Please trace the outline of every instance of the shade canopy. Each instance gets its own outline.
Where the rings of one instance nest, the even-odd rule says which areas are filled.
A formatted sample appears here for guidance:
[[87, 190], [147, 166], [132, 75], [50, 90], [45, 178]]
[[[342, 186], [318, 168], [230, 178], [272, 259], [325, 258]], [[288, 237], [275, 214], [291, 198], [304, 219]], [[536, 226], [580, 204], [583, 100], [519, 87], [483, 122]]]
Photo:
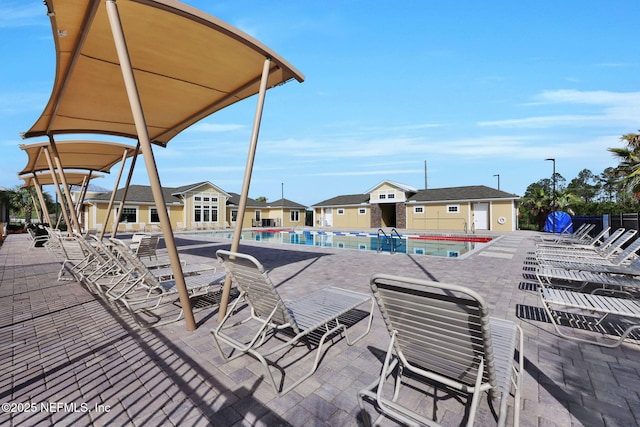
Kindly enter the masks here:
[[[120, 143], [100, 141], [80, 140], [72, 141], [59, 141], [55, 143], [62, 167], [68, 169], [95, 171], [109, 173], [111, 168], [120, 161], [134, 155], [136, 151], [135, 147]], [[50, 146], [50, 142], [40, 142], [31, 144], [23, 144], [19, 147], [28, 154], [28, 163], [18, 175], [49, 170], [49, 165], [43, 151]]]
[[[293, 79], [303, 82], [304, 76], [266, 46], [239, 30], [201, 11], [173, 0], [118, 0], [117, 4], [151, 142], [163, 146], [181, 131], [201, 119], [236, 102], [258, 93], [265, 58], [271, 59], [267, 86], [272, 87]], [[106, 134], [138, 138], [107, 14], [105, 0], [44, 0], [51, 20], [56, 50], [57, 66], [52, 95], [42, 115], [23, 136], [27, 138], [48, 135], [78, 133]]]
[[[20, 175], [18, 178], [25, 181], [22, 188], [34, 187], [38, 185], [50, 185], [55, 183], [51, 171], [36, 173], [34, 179], [34, 174]], [[65, 176], [68, 185], [82, 185], [87, 177], [94, 179], [103, 177], [103, 175], [87, 172], [73, 172], [65, 171]]]

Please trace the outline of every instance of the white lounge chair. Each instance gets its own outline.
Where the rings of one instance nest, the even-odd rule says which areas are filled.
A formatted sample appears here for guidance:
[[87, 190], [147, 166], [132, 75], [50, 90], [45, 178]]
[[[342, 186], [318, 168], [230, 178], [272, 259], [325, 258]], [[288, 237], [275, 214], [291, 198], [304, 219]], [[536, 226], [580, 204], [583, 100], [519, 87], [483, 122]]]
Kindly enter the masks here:
[[582, 248], [562, 247], [550, 248], [540, 247], [536, 249], [536, 258], [550, 260], [561, 258], [572, 258], [581, 257], [606, 259], [611, 257], [620, 251], [623, 245], [635, 236], [637, 232], [636, 230], [630, 230], [624, 231], [619, 229], [610, 236], [601, 247], [589, 248]]
[[[610, 230], [610, 227], [606, 227], [601, 230], [596, 236], [587, 240], [575, 242], [570, 240], [566, 241], [562, 241], [555, 243], [550, 243], [546, 242], [542, 243], [537, 243], [536, 248], [569, 248], [592, 249], [598, 247], [602, 248], [607, 242], [617, 231], [611, 234], [607, 237], [605, 237]], [[624, 231], [624, 229], [617, 229]]]
[[[175, 279], [171, 278], [167, 279], [163, 278], [173, 273], [169, 270], [166, 274], [160, 274], [149, 268], [134, 254], [124, 245], [116, 239], [111, 239], [114, 248], [127, 265], [133, 269], [134, 277], [138, 280], [120, 282], [109, 288], [104, 293], [111, 302], [122, 304], [133, 316], [140, 327], [153, 326], [158, 326], [177, 321], [183, 317], [183, 309], [179, 311], [178, 315], [168, 320], [162, 320], [164, 313], [155, 310], [168, 303], [175, 301], [179, 297]], [[192, 271], [183, 266], [183, 273], [188, 272], [189, 275], [184, 274], [184, 281], [190, 298], [206, 295], [213, 287], [220, 287], [224, 281], [224, 274], [217, 273], [215, 267], [206, 265], [204, 266], [196, 265]], [[141, 315], [145, 315], [157, 319], [156, 323], [142, 322]]]
[[623, 250], [613, 257], [605, 258], [595, 256], [589, 257], [558, 257], [549, 259], [541, 258], [537, 260], [540, 267], [572, 269], [590, 271], [597, 271], [603, 267], [621, 267], [631, 259], [637, 257], [637, 252], [640, 248], [640, 238], [638, 238]]
[[[470, 397], [466, 426], [473, 425], [481, 393], [488, 392], [490, 397], [499, 400], [497, 424], [501, 426], [505, 424], [508, 398], [513, 388], [515, 393], [513, 408], [514, 426], [519, 424], [520, 397], [523, 374], [523, 334], [519, 326], [508, 320], [489, 317], [487, 305], [479, 294], [462, 286], [388, 275], [378, 274], [371, 277], [371, 287], [391, 339], [379, 378], [358, 394], [363, 421], [368, 425], [369, 419], [364, 407], [364, 399], [372, 401], [381, 413], [374, 425], [385, 415], [404, 425], [418, 426], [438, 425], [436, 421], [415, 410], [409, 409], [403, 400], [403, 373], [412, 373], [414, 378], [422, 378], [436, 388], [438, 383], [444, 388]], [[386, 383], [395, 373], [395, 385], [392, 389], [392, 396], [385, 397]], [[410, 389], [415, 390], [418, 385], [412, 382]]]
[[629, 295], [640, 290], [640, 258], [638, 258], [626, 267], [612, 267], [591, 271], [579, 269], [547, 268], [542, 267], [536, 270], [536, 276], [540, 284], [544, 286], [567, 288], [572, 290], [581, 291], [591, 285], [599, 285], [592, 292], [614, 288], [621, 292], [628, 288], [630, 292]]
[[564, 234], [560, 235], [556, 234], [546, 235], [542, 235], [536, 236], [536, 240], [540, 242], [554, 243], [558, 243], [562, 241], [566, 242], [571, 241], [575, 242], [582, 241], [588, 238], [589, 234], [588, 233], [595, 228], [595, 224], [582, 224], [574, 233], [568, 234]]
[[[547, 314], [557, 333], [564, 338], [611, 348], [619, 346], [634, 331], [640, 328], [640, 301], [626, 297], [622, 298], [614, 296], [597, 295], [552, 288], [541, 285], [538, 290], [540, 299]], [[582, 329], [587, 329], [593, 338], [591, 339], [569, 334], [563, 332], [565, 328], [573, 329], [574, 326], [578, 326]], [[609, 325], [605, 325], [604, 321], [612, 315], [624, 318]], [[603, 342], [594, 338], [604, 336]], [[554, 308], [561, 308], [568, 311], [560, 311]]]
[[[373, 298], [369, 295], [334, 287], [323, 288], [305, 296], [289, 302], [283, 301], [260, 262], [252, 256], [230, 251], [218, 250], [216, 254], [240, 292], [240, 294], [228, 311], [222, 322], [211, 331], [216, 345], [224, 359], [234, 358], [249, 353], [261, 362], [276, 393], [284, 395], [312, 375], [318, 367], [324, 343], [328, 338], [340, 333], [344, 333], [348, 345], [353, 345], [370, 331], [373, 312]], [[314, 363], [308, 372], [285, 388], [282, 377], [282, 387], [278, 386], [265, 358], [284, 349], [296, 346], [302, 341], [311, 342], [307, 339], [312, 333], [322, 334], [318, 342]], [[366, 331], [354, 339], [350, 338], [343, 317], [356, 308], [370, 302]], [[251, 311], [248, 317], [239, 323], [232, 322], [237, 305], [240, 300], [248, 302]], [[232, 347], [232, 354], [228, 354], [221, 348], [223, 343]], [[278, 344], [266, 348], [271, 339], [280, 340]], [[233, 332], [240, 330], [246, 332], [250, 328], [250, 335]], [[289, 330], [291, 334], [277, 334], [282, 330]]]

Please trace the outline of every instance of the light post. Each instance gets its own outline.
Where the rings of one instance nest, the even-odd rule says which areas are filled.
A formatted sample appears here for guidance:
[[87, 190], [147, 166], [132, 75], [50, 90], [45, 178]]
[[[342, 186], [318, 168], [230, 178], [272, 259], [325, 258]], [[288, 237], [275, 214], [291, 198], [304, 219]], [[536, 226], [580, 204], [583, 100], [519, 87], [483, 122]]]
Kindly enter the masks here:
[[556, 167], [555, 158], [548, 158], [544, 160], [547, 161], [552, 161], [553, 163], [553, 170], [552, 179], [553, 183], [552, 204], [551, 208], [552, 210], [552, 232], [555, 233], [555, 216], [553, 213], [555, 212], [556, 190]]
[[497, 185], [498, 183], [497, 189], [500, 190], [500, 176], [499, 174], [495, 174], [492, 176], [497, 177]]

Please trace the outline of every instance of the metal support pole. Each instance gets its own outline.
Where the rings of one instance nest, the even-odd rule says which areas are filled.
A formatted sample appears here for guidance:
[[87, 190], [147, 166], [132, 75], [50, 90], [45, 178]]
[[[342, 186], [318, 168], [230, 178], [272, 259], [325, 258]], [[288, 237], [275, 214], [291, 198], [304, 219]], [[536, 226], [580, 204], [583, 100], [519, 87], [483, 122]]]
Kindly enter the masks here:
[[164, 238], [179, 296], [180, 303], [184, 314], [187, 330], [192, 331], [196, 329], [196, 325], [175, 241], [154, 157], [149, 134], [131, 63], [117, 6], [115, 0], [107, 0], [106, 4], [110, 25], [113, 35], [122, 73], [138, 136], [138, 140], [142, 151]]
[[[109, 202], [105, 216], [103, 227], [100, 231], [100, 239], [102, 240], [104, 237], [113, 205], [115, 200], [116, 194], [117, 189], [124, 169], [127, 156], [128, 152], [128, 149], [125, 149], [123, 154], [122, 161], [117, 177], [115, 181], [114, 186]], [[136, 147], [130, 168], [129, 178], [131, 176], [139, 150], [139, 143]], [[112, 238], [116, 235], [112, 233]]]
[[[117, 214], [114, 217], [114, 222], [112, 228], [111, 237], [115, 237], [117, 234], [118, 227], [122, 214], [127, 197], [135, 166], [136, 162], [137, 156], [140, 150], [140, 142], [136, 146], [135, 153], [130, 166], [128, 176], [123, 191]], [[114, 191], [110, 200], [109, 210], [107, 214], [107, 219], [108, 219], [111, 210], [115, 200], [115, 194], [121, 175], [119, 175], [118, 180], [114, 187]], [[106, 227], [107, 220], [105, 221], [105, 225]], [[124, 168], [124, 162], [123, 165]]]
[[[63, 196], [61, 192], [60, 187], [51, 156], [47, 147], [44, 151], [47, 162], [49, 166], [54, 186], [59, 200], [63, 201]], [[71, 227], [69, 219], [66, 208], [62, 208], [62, 214], [68, 228], [68, 232]], [[59, 223], [59, 218], [56, 218], [58, 225]], [[72, 233], [67, 233], [70, 235]]]
[[39, 181], [35, 172], [33, 172], [33, 180], [35, 184], [34, 186], [36, 190], [37, 195], [40, 202], [41, 208], [43, 212], [44, 220], [49, 226], [52, 226], [51, 221], [50, 215], [48, 211], [48, 207], [46, 205], [45, 199], [42, 191], [42, 187], [39, 182]]
[[68, 227], [75, 228], [76, 232], [81, 232], [80, 224], [78, 219], [71, 195], [69, 186], [67, 182], [55, 141], [52, 135], [49, 135], [49, 145], [53, 154], [53, 158], [59, 174], [60, 174], [61, 183], [63, 187], [67, 201], [66, 205], [67, 204], [71, 218], [72, 223], [67, 223]]
[[[237, 252], [239, 247], [245, 212], [248, 195], [257, 145], [258, 137], [264, 104], [271, 59], [266, 58], [264, 63], [257, 105], [254, 120], [250, 145], [245, 170], [242, 190], [239, 204], [237, 217], [231, 249], [232, 252]], [[226, 314], [231, 288], [231, 277], [228, 275], [226, 276], [220, 303], [218, 320], [221, 322]]]
[[33, 207], [36, 211], [36, 214], [40, 223], [42, 223], [42, 216], [39, 209], [38, 208], [38, 203], [30, 187], [29, 187], [25, 189], [28, 193], [32, 203]]

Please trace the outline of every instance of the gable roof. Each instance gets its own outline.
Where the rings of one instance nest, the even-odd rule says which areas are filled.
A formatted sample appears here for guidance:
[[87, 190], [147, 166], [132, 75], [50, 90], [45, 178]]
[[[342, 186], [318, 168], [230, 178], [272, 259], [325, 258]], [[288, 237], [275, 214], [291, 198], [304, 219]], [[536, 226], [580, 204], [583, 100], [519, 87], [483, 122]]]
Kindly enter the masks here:
[[400, 189], [406, 193], [414, 193], [418, 191], [416, 188], [403, 184], [393, 181], [388, 180], [384, 180], [379, 183], [365, 192], [366, 193], [370, 193], [376, 189], [377, 188], [385, 184], [388, 184], [399, 189]]
[[[163, 187], [162, 189], [166, 204], [183, 204], [183, 200], [180, 196], [186, 192], [208, 184], [217, 189], [228, 197], [227, 202], [227, 206], [238, 206], [240, 201], [240, 195], [236, 193], [226, 192], [207, 181], [196, 183], [178, 187]], [[130, 185], [129, 189], [127, 193], [126, 201], [132, 203], [151, 204], [155, 204], [152, 192], [150, 186], [136, 185]], [[254, 208], [276, 208], [281, 206], [281, 199], [272, 203], [261, 202], [247, 197], [247, 207]], [[95, 201], [108, 202], [111, 196], [111, 192], [105, 192], [86, 199], [87, 202]], [[284, 199], [285, 203], [284, 207], [306, 209], [306, 206]], [[117, 189], [115, 200], [118, 202], [122, 200], [124, 189]]]
[[[130, 185], [126, 197], [126, 202], [148, 204], [155, 204], [152, 192], [150, 186], [136, 185]], [[178, 197], [174, 196], [175, 189], [162, 187], [162, 191], [167, 205], [174, 204], [182, 204], [182, 200]], [[110, 200], [112, 192], [105, 192], [86, 199], [87, 202], [96, 201], [102, 201], [107, 202]], [[124, 189], [122, 188], [116, 191], [115, 201], [119, 202], [122, 200], [124, 193]]]
[[280, 207], [287, 208], [293, 208], [306, 209], [306, 206], [303, 205], [292, 201], [287, 199], [282, 198], [275, 201], [269, 202], [266, 203], [267, 207], [274, 208]]
[[[266, 208], [267, 204], [264, 202], [258, 201], [254, 199], [247, 197], [246, 206], [253, 208]], [[236, 193], [228, 193], [230, 197], [227, 201], [227, 206], [238, 206], [240, 202], [240, 195]]]
[[356, 194], [352, 195], [347, 195], [337, 196], [318, 203], [311, 206], [313, 207], [329, 207], [336, 206], [357, 205], [368, 204], [369, 200], [369, 194]]
[[398, 185], [390, 181], [382, 181], [381, 183], [373, 187], [365, 194], [342, 195], [331, 198], [315, 204], [311, 206], [312, 208], [319, 207], [332, 207], [349, 206], [369, 204], [369, 192], [374, 190], [384, 183], [388, 183], [409, 192], [416, 192], [407, 198], [407, 203], [424, 202], [460, 201], [477, 200], [517, 200], [521, 197], [517, 195], [481, 185], [477, 186], [467, 186], [420, 190], [413, 189], [407, 186]]
[[408, 198], [407, 202], [428, 202], [451, 201], [484, 200], [507, 199], [514, 200], [519, 199], [519, 196], [499, 190], [485, 186], [480, 185], [478, 186], [468, 186], [443, 188], [420, 190], [415, 194]]
[[199, 188], [203, 186], [208, 185], [220, 192], [225, 194], [225, 195], [229, 196], [228, 193], [217, 186], [208, 181], [198, 182], [200, 183], [191, 184], [175, 188], [173, 195], [181, 195], [185, 193], [190, 191], [194, 191]]

